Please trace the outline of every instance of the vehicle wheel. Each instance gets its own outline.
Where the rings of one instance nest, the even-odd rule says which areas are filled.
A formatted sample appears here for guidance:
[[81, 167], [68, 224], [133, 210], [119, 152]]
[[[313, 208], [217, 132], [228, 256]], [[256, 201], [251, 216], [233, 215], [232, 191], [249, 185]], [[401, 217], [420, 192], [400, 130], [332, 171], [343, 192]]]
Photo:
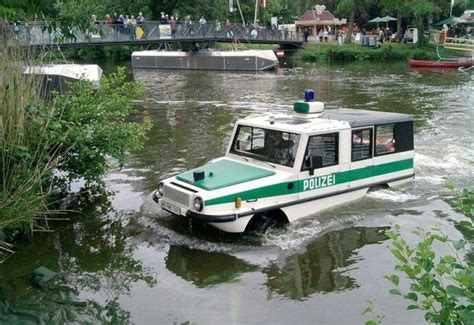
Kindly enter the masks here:
[[276, 219], [269, 216], [265, 214], [260, 214], [262, 215], [257, 215], [253, 217], [249, 225], [249, 231], [261, 234], [265, 234], [267, 232], [271, 229], [277, 227], [278, 223]]

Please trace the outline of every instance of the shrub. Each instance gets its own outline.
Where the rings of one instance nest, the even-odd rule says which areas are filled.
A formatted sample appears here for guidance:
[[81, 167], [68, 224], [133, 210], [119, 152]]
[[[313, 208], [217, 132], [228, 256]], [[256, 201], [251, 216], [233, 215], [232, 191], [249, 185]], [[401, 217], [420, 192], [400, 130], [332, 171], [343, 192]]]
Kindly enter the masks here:
[[[412, 303], [406, 309], [421, 309], [426, 311], [425, 318], [429, 322], [441, 324], [474, 324], [474, 267], [468, 263], [473, 261], [468, 258], [466, 263], [460, 257], [461, 252], [466, 246], [466, 241], [472, 241], [474, 232], [474, 190], [466, 189], [457, 192], [447, 202], [470, 219], [456, 222], [456, 226], [466, 238], [458, 241], [452, 241], [439, 230], [435, 228], [428, 232], [420, 228], [414, 232], [420, 239], [419, 243], [412, 247], [401, 237], [398, 226], [393, 226], [388, 235], [393, 241], [391, 252], [397, 259], [399, 263], [395, 269], [400, 272], [404, 273], [410, 282], [410, 290], [403, 293], [399, 286], [400, 278], [396, 274], [385, 277], [395, 285], [395, 289], [390, 290], [390, 294], [401, 295]], [[455, 254], [438, 257], [432, 247], [435, 242], [443, 243]], [[446, 187], [454, 190], [452, 184]]]
[[123, 162], [127, 150], [141, 148], [149, 124], [128, 123], [126, 118], [137, 110], [132, 101], [143, 94], [142, 86], [126, 81], [125, 69], [121, 68], [115, 73], [103, 78], [100, 85], [96, 89], [90, 82], [80, 81], [72, 85], [72, 90], [66, 94], [53, 94], [49, 100], [39, 97], [40, 83], [38, 78], [23, 74], [19, 66], [19, 62], [29, 65], [41, 64], [34, 58], [37, 53], [30, 53], [21, 49], [7, 48], [0, 57], [0, 154], [0, 243], [5, 237], [12, 236], [21, 230], [28, 231], [34, 224], [36, 219], [49, 213], [48, 195], [55, 184], [67, 185], [70, 181], [84, 177], [88, 185], [98, 181], [107, 171], [108, 156]]

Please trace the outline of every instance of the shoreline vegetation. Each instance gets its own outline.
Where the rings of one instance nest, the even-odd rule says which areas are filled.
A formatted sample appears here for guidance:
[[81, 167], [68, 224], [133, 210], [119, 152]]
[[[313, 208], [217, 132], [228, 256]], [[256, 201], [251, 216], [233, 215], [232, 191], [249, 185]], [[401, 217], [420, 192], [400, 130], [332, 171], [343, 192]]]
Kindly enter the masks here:
[[43, 57], [40, 52], [7, 47], [0, 57], [0, 106], [0, 263], [2, 259], [2, 248], [9, 247], [5, 242], [10, 242], [21, 234], [31, 235], [39, 224], [44, 223], [65, 211], [55, 210], [68, 193], [69, 186], [73, 181], [84, 179], [86, 187], [101, 184], [101, 177], [107, 172], [109, 157], [116, 159], [120, 164], [124, 161], [127, 151], [142, 148], [146, 134], [151, 125], [140, 123], [129, 123], [126, 118], [138, 111], [132, 101], [142, 97], [143, 87], [132, 82], [126, 82], [125, 68], [118, 68], [116, 72], [103, 77], [98, 87], [87, 81], [79, 81], [71, 84], [71, 90], [64, 94], [53, 92], [45, 96], [41, 95], [42, 77], [24, 74], [21, 69], [22, 65], [34, 66], [42, 63], [38, 58]]
[[[430, 44], [423, 46], [399, 43], [383, 44], [376, 48], [364, 47], [358, 44], [345, 44], [341, 45], [334, 43], [325, 44], [315, 43], [311, 43], [306, 45], [303, 49], [297, 50], [295, 55], [289, 57], [297, 61], [310, 62], [324, 62], [330, 60], [341, 62], [366, 61], [381, 62], [392, 62], [406, 61], [410, 59], [427, 60], [438, 60], [437, 50], [436, 46]], [[118, 46], [90, 47], [68, 49], [63, 54], [68, 59], [92, 60], [101, 59], [107, 59], [117, 61], [129, 60], [133, 51], [143, 50], [147, 48], [141, 45], [122, 45]], [[213, 49], [225, 51], [238, 50], [278, 50], [278, 45], [257, 45], [241, 43], [236, 44], [222, 43], [216, 43]], [[462, 57], [465, 53], [440, 47], [438, 50], [440, 55], [443, 57], [453, 58]]]
[[[432, 45], [426, 45], [422, 47], [416, 45], [399, 43], [383, 44], [377, 48], [364, 47], [357, 44], [346, 44], [342, 45], [334, 44], [316, 44], [308, 44], [299, 54], [299, 58], [305, 62], [317, 62], [331, 60], [342, 62], [363, 61], [401, 61], [410, 59], [429, 60], [437, 60], [436, 46]], [[459, 57], [460, 53], [456, 51], [439, 48], [440, 54], [444, 57]]]

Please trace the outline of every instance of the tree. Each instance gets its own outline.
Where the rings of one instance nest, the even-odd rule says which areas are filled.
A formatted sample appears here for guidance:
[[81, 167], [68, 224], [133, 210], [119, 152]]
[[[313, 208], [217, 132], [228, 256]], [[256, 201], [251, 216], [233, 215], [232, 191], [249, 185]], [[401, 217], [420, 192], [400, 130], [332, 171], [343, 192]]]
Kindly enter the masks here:
[[415, 17], [415, 24], [418, 30], [418, 46], [422, 46], [426, 45], [427, 41], [424, 32], [424, 28], [425, 24], [430, 16], [435, 13], [442, 13], [442, 8], [436, 0], [418, 0], [411, 5], [411, 9]]
[[384, 0], [380, 2], [381, 10], [386, 14], [395, 14], [397, 21], [397, 27], [396, 31], [398, 40], [401, 41], [401, 26], [403, 18], [407, 16], [411, 12], [412, 4], [412, 0]]
[[348, 31], [345, 39], [345, 43], [348, 44], [352, 42], [353, 27], [356, 15], [357, 14], [361, 16], [367, 16], [367, 0], [343, 0], [339, 2], [337, 8], [337, 12], [343, 14], [349, 14]]

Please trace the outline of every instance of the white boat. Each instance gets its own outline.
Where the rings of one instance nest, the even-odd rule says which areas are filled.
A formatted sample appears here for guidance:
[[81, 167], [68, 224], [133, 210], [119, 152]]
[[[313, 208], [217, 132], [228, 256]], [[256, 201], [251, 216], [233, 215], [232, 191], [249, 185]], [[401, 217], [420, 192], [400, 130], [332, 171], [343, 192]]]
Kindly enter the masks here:
[[56, 76], [64, 78], [67, 80], [88, 80], [98, 87], [103, 72], [101, 68], [97, 65], [93, 64], [49, 64], [45, 65], [33, 66], [28, 66], [24, 67], [23, 73], [28, 74], [51, 76]]
[[167, 51], [150, 50], [146, 51], [136, 51], [132, 53], [132, 68], [172, 69], [205, 70], [242, 71], [261, 71], [275, 69], [278, 64], [278, 60], [275, 54], [272, 50], [253, 50], [231, 51], [223, 51], [205, 50], [192, 52], [176, 51]]
[[237, 233], [247, 230], [265, 231], [267, 227], [280, 223], [292, 222], [325, 209], [363, 197], [370, 188], [385, 186], [391, 187], [414, 179], [414, 160], [413, 119], [411, 115], [376, 111], [345, 109], [324, 110], [324, 103], [312, 100], [314, 93], [309, 89], [305, 94], [307, 100], [295, 102], [293, 114], [266, 114], [250, 117], [237, 121], [224, 157], [220, 157], [198, 168], [161, 181], [153, 197], [162, 209], [179, 216], [203, 221], [223, 231]]

